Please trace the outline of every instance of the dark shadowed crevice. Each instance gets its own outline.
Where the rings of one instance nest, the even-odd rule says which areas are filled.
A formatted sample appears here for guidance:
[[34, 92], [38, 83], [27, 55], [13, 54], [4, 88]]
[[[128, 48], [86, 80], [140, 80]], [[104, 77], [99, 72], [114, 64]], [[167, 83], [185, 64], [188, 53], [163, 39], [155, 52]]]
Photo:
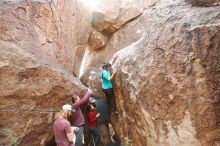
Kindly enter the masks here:
[[56, 146], [55, 139], [55, 137], [52, 137], [54, 138], [50, 140], [45, 146]]

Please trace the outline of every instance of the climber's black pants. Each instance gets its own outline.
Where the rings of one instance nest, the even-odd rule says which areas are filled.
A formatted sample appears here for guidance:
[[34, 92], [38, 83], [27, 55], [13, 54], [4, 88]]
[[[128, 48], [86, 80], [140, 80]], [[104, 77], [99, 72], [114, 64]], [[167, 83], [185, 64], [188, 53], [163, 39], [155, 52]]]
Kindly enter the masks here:
[[110, 89], [103, 89], [104, 92], [107, 99], [107, 100], [108, 109], [112, 110], [109, 112], [114, 113], [116, 112], [116, 106], [114, 93], [112, 88]]

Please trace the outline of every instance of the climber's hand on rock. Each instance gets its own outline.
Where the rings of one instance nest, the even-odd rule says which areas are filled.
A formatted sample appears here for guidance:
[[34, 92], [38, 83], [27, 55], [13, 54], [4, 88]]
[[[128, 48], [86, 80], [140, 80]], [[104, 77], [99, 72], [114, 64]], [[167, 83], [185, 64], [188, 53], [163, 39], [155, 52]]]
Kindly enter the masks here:
[[95, 103], [97, 101], [92, 97], [90, 97], [89, 102], [91, 103]]
[[116, 71], [113, 71], [112, 75], [110, 76], [114, 77], [116, 73]]
[[93, 89], [89, 88], [88, 89], [89, 94], [92, 94], [92, 90]]

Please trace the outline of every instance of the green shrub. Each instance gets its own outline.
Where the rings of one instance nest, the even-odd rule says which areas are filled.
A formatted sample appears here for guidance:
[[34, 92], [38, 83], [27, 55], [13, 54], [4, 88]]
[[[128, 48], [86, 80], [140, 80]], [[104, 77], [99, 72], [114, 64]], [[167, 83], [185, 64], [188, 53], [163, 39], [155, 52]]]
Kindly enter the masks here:
[[15, 131], [11, 130], [13, 129], [7, 128], [3, 129], [2, 133], [7, 137], [8, 141], [10, 144], [10, 145], [14, 146], [18, 146], [21, 142], [24, 137], [28, 132], [30, 128], [31, 128], [33, 124], [32, 119], [29, 119], [29, 120], [25, 125], [22, 130], [22, 133], [19, 135], [15, 134]]
[[127, 137], [124, 137], [123, 140], [123, 142], [121, 146], [132, 146], [131, 142], [133, 141], [131, 140]]

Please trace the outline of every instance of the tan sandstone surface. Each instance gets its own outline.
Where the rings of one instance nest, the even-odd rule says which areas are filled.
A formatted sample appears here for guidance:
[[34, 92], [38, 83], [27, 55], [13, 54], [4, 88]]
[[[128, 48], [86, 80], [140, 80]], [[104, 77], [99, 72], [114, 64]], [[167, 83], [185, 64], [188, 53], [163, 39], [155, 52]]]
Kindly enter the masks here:
[[[53, 138], [52, 127], [52, 123], [54, 119], [54, 113], [60, 110], [63, 104], [71, 101], [64, 96], [71, 94], [76, 94], [81, 95], [85, 93], [86, 88], [78, 79], [73, 76], [74, 70], [74, 50], [77, 45], [77, 25], [84, 26], [76, 21], [76, 13], [75, 2], [70, 0], [62, 1], [47, 1], [41, 0], [37, 1], [9, 0], [0, 1], [0, 99], [1, 103], [0, 108], [0, 146], [12, 145], [13, 141], [20, 145], [33, 146], [45, 145]], [[5, 129], [8, 133], [4, 134]]]
[[[93, 11], [82, 4], [80, 0], [1, 0], [0, 5], [0, 116], [0, 145], [10, 145], [9, 139], [2, 133], [3, 129], [8, 128], [16, 135], [21, 146], [50, 145], [53, 137], [52, 126], [55, 112], [59, 110], [62, 104], [70, 101], [65, 96], [72, 94], [84, 95], [86, 89], [85, 85], [92, 87], [95, 98], [103, 98], [99, 76], [100, 67], [104, 61], [112, 61], [114, 70], [117, 71], [113, 81], [119, 115], [112, 115], [112, 124], [115, 131], [120, 140], [130, 139], [133, 146], [220, 146], [220, 32], [220, 11], [219, 0], [203, 1], [199, 0], [107, 0], [100, 3], [100, 8]], [[107, 128], [105, 127], [99, 130], [101, 131]], [[106, 141], [110, 141], [107, 136]], [[80, 80], [74, 77], [80, 77]]]
[[117, 101], [117, 106], [119, 110], [119, 115], [113, 119], [114, 126], [117, 134], [122, 137], [128, 137], [133, 145], [140, 146], [220, 146], [220, 140], [219, 114], [220, 84], [219, 76], [220, 62], [220, 32], [220, 15], [219, 6], [207, 7], [202, 8], [194, 7], [180, 0], [178, 1], [165, 1], [152, 9], [145, 11], [143, 15], [147, 19], [146, 23], [145, 34], [140, 40], [116, 53], [113, 60], [114, 68], [117, 72], [115, 79], [115, 89]]

